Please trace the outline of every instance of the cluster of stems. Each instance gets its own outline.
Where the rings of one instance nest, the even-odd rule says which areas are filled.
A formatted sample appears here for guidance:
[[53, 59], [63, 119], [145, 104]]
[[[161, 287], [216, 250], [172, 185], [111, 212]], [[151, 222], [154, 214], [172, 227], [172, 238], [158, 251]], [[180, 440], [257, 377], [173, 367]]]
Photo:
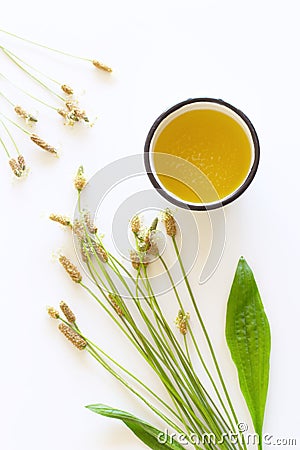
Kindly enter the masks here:
[[[81, 189], [77, 188], [79, 200], [79, 218], [72, 223], [63, 216], [51, 215], [51, 219], [73, 229], [85, 265], [92, 281], [92, 287], [84, 282], [80, 272], [65, 256], [61, 256], [60, 261], [72, 280], [80, 285], [102, 308], [147, 363], [165, 388], [168, 400], [165, 400], [129, 369], [119, 363], [82, 333], [76, 322], [65, 324], [86, 342], [83, 347], [111, 374], [161, 418], [165, 424], [177, 432], [185, 435], [187, 440], [197, 449], [247, 449], [246, 443], [238, 429], [238, 419], [224, 381], [220, 367], [191, 286], [189, 282], [176, 240], [176, 223], [172, 214], [167, 210], [163, 216], [166, 233], [180, 266], [183, 279], [190, 302], [190, 312], [186, 311], [167, 262], [160, 253], [155, 242], [155, 232], [158, 222], [157, 217], [148, 229], [141, 229], [139, 217], [135, 216], [130, 223], [136, 246], [132, 260], [132, 268], [128, 268], [107, 250], [88, 213], [80, 208]], [[167, 276], [173, 294], [174, 310], [179, 311], [176, 321], [166, 319], [148, 273], [151, 264], [160, 264]], [[200, 327], [203, 337], [200, 346], [194, 332], [196, 324]], [[206, 374], [205, 382], [199, 377], [195, 368], [199, 363]], [[207, 442], [200, 437], [211, 433], [216, 440]], [[207, 346], [210, 355], [208, 363], [203, 355], [203, 346]], [[200, 444], [189, 438], [197, 434]], [[193, 328], [188, 319], [193, 316]], [[148, 257], [155, 255], [155, 261]], [[57, 318], [64, 321], [57, 312]], [[232, 436], [237, 436], [236, 440], [232, 441]], [[211, 364], [215, 368], [210, 370]]]
[[[21, 71], [24, 76], [29, 78], [53, 98], [53, 103], [49, 103], [48, 99], [41, 98], [24, 89], [23, 87], [13, 81], [4, 73], [5, 65], [1, 65], [0, 78], [4, 86], [10, 85], [15, 93], [16, 99], [18, 92], [24, 94], [32, 100], [41, 104], [48, 110], [56, 112], [59, 116], [63, 118], [64, 124], [72, 126], [81, 122], [92, 126], [92, 123], [88, 117], [84, 109], [79, 107], [77, 98], [74, 95], [74, 89], [64, 82], [56, 79], [33, 65], [28, 63], [25, 59], [0, 42], [0, 52], [8, 62], [13, 64], [18, 71]], [[27, 136], [40, 148], [53, 155], [57, 155], [57, 150], [51, 145], [30, 130], [29, 126], [35, 125], [38, 121], [37, 117], [21, 105], [4, 90], [1, 83], [0, 94], [0, 100], [8, 105], [8, 107], [16, 117], [16, 120], [4, 114], [1, 106], [0, 121], [0, 144], [9, 160], [9, 164], [15, 176], [19, 178], [26, 173], [26, 168], [23, 155], [20, 163], [20, 153], [16, 141], [13, 137], [10, 128], [17, 129]], [[38, 43], [19, 36], [2, 29], [0, 29], [0, 33], [5, 34], [17, 39], [21, 40], [27, 44], [39, 46], [50, 51], [60, 53], [65, 56], [89, 62], [96, 68], [108, 72], [112, 72], [111, 68], [96, 60], [91, 59], [67, 53]], [[19, 120], [25, 121], [25, 124], [20, 124]]]

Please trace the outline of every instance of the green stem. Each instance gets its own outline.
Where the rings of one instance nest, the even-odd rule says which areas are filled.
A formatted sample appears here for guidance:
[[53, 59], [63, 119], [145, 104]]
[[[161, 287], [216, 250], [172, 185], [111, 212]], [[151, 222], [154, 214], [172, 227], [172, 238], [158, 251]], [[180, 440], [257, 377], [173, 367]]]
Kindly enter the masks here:
[[[205, 362], [201, 353], [195, 337], [192, 329], [188, 322], [188, 330], [190, 335], [197, 354], [202, 365], [211, 382], [215, 392], [218, 398], [228, 420], [232, 428], [235, 429], [233, 422], [219, 391], [207, 366]], [[166, 272], [169, 279], [179, 305], [179, 307], [184, 313], [185, 310], [177, 290], [172, 276], [166, 263], [161, 255], [159, 258]], [[218, 409], [216, 410], [220, 413]], [[224, 422], [227, 426], [226, 422]]]
[[34, 100], [44, 105], [45, 106], [57, 111], [57, 108], [38, 98], [28, 92], [15, 83], [13, 82], [1, 73], [0, 72], [0, 76], [4, 79], [14, 87], [28, 96]]
[[0, 33], [1, 32], [14, 37], [21, 40], [40, 47], [66, 56], [74, 58], [91, 62], [93, 61], [92, 59], [88, 59], [88, 58], [76, 55], [66, 52], [47, 46], [36, 42], [32, 40], [26, 39], [28, 38], [21, 37], [18, 35], [7, 31], [3, 29], [0, 29]]
[[16, 60], [16, 58], [20, 59], [13, 54], [13, 53], [2, 46], [0, 46], [0, 47], [5, 55], [18, 67], [36, 82], [41, 85], [41, 86], [52, 94], [54, 95], [62, 101], [64, 102], [65, 98], [54, 91], [48, 86], [29, 71], [21, 64]]
[[[172, 236], [172, 240], [174, 247], [176, 255], [177, 256], [185, 283], [195, 311], [200, 324], [211, 354], [214, 364], [226, 398], [233, 417], [237, 426], [238, 423], [238, 419], [236, 414], [231, 400], [227, 389], [225, 383], [222, 373], [217, 360], [213, 347], [198, 307], [190, 285], [186, 274], [178, 247], [176, 241], [175, 236]], [[247, 448], [243, 434], [239, 432], [242, 437], [243, 441], [243, 446], [245, 450], [248, 449]]]
[[1, 122], [3, 127], [8, 135], [18, 155], [20, 155], [20, 153], [17, 145], [16, 142], [13, 137], [11, 133], [6, 125], [3, 121], [3, 120], [0, 119]]
[[28, 135], [31, 135], [31, 133], [23, 127], [11, 119], [9, 118], [1, 112], [0, 113], [7, 121], [8, 121], [21, 130]]
[[15, 107], [14, 103], [6, 96], [1, 92], [0, 91], [0, 95], [13, 107]]
[[9, 159], [10, 157], [11, 159], [11, 157], [7, 148], [4, 142], [0, 136], [0, 142], [4, 149]]

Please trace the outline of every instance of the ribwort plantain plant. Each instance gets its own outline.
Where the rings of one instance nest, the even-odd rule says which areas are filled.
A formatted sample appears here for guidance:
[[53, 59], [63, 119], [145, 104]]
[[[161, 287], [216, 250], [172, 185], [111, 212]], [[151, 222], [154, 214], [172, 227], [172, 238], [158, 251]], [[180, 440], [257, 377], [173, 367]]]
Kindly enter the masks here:
[[[187, 312], [174, 280], [171, 269], [160, 251], [156, 241], [156, 233], [160, 218], [155, 217], [150, 227], [142, 226], [141, 219], [137, 214], [131, 219], [130, 226], [136, 248], [130, 255], [132, 267], [127, 267], [106, 248], [103, 237], [99, 233], [88, 212], [80, 207], [81, 194], [87, 183], [82, 166], [76, 175], [74, 184], [78, 194], [79, 216], [73, 223], [63, 215], [51, 214], [50, 219], [72, 230], [81, 253], [82, 261], [90, 278], [93, 282], [90, 288], [78, 268], [64, 255], [59, 256], [59, 261], [71, 279], [86, 291], [122, 332], [133, 348], [144, 360], [165, 389], [167, 396], [167, 401], [135, 373], [121, 364], [99, 345], [93, 342], [79, 326], [74, 314], [65, 302], [59, 304], [64, 316], [52, 307], [48, 309], [49, 316], [59, 321], [59, 329], [74, 346], [87, 352], [126, 388], [160, 418], [163, 425], [184, 436], [187, 444], [195, 448], [237, 450], [248, 449], [245, 437], [238, 427], [239, 421], [206, 326], [199, 308], [196, 296], [187, 275], [177, 242], [177, 223], [171, 211], [165, 211], [161, 218], [168, 240], [179, 264], [190, 305]], [[245, 260], [240, 259], [228, 303], [226, 330], [227, 342], [238, 371], [241, 389], [247, 403], [259, 441], [258, 447], [262, 448], [262, 429], [269, 373], [270, 337], [269, 326], [253, 275]], [[86, 407], [99, 414], [121, 420], [151, 449], [184, 449], [181, 444], [153, 426], [130, 414], [101, 404], [97, 404]], [[179, 314], [170, 321], [166, 318], [148, 272], [151, 264], [160, 264], [164, 271], [170, 284], [169, 296]], [[200, 343], [196, 337], [197, 326], [201, 330], [203, 339]], [[199, 363], [205, 376], [199, 375], [197, 369]], [[261, 386], [259, 393], [256, 386]]]
[[[1, 101], [1, 108], [0, 119], [1, 123], [0, 134], [0, 145], [8, 158], [9, 165], [14, 175], [18, 178], [20, 178], [29, 171], [21, 168], [24, 166], [18, 160], [20, 156], [19, 150], [10, 128], [21, 131], [23, 136], [28, 135], [33, 143], [50, 154], [57, 156], [57, 150], [54, 145], [49, 144], [37, 134], [32, 131], [31, 127], [37, 125], [38, 120], [35, 114], [28, 110], [15, 99], [20, 92], [34, 101], [45, 107], [48, 112], [54, 111], [58, 117], [63, 118], [64, 124], [72, 127], [75, 125], [82, 123], [91, 127], [96, 120], [90, 120], [87, 113], [79, 104], [77, 96], [75, 94], [73, 87], [64, 81], [57, 80], [48, 73], [43, 72], [40, 68], [29, 63], [22, 57], [3, 44], [2, 39], [0, 42], [0, 57], [4, 57], [1, 65], [0, 80], [5, 85], [0, 87], [0, 99], [4, 105], [8, 106], [8, 115], [3, 112], [4, 110]], [[60, 53], [64, 56], [89, 62], [93, 67], [109, 73], [113, 71], [111, 68], [95, 59], [75, 55], [52, 48], [27, 39], [5, 30], [0, 29], [0, 35], [8, 35], [16, 39], [23, 41], [26, 46], [38, 46], [50, 52]], [[6, 65], [12, 64], [17, 71], [21, 72], [24, 77], [28, 77], [46, 93], [50, 95], [52, 99], [50, 103], [48, 99], [40, 98], [33, 92], [29, 92], [5, 74]], [[9, 84], [14, 90], [16, 94], [7, 93], [7, 88]], [[16, 120], [9, 115], [12, 111]], [[20, 125], [19, 120], [23, 120], [25, 124]], [[11, 97], [15, 94], [15, 98]]]

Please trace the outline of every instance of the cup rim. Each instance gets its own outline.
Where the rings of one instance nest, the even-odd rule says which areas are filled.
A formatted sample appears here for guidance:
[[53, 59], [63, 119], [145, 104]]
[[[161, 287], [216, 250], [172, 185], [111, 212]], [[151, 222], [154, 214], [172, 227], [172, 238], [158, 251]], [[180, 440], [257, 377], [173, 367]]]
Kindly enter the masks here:
[[[250, 120], [242, 111], [230, 104], [220, 99], [205, 97], [198, 98], [191, 98], [176, 104], [161, 114], [154, 122], [147, 135], [144, 148], [144, 162], [147, 174], [153, 186], [159, 193], [161, 195], [170, 202], [182, 208], [198, 211], [205, 211], [223, 207], [237, 199], [249, 186], [253, 180], [258, 168], [260, 157], [260, 147], [258, 137], [255, 128]], [[224, 199], [210, 203], [206, 203], [192, 204], [176, 198], [169, 194], [166, 190], [163, 185], [158, 182], [153, 172], [151, 161], [151, 144], [155, 133], [160, 124], [171, 114], [184, 106], [194, 103], [200, 103], [202, 102], [213, 103], [230, 109], [241, 118], [249, 130], [252, 139], [253, 147], [253, 161], [251, 167], [247, 176], [243, 182], [234, 192]]]

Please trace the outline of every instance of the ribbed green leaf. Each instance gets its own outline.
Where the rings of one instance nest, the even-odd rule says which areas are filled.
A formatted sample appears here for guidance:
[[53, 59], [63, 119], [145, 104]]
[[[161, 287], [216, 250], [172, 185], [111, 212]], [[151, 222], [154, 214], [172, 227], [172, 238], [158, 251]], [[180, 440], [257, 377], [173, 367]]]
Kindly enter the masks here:
[[172, 439], [163, 432], [162, 432], [151, 425], [143, 421], [127, 412], [115, 409], [105, 405], [100, 404], [96, 404], [87, 406], [88, 409], [100, 415], [112, 418], [118, 419], [124, 422], [127, 427], [143, 442], [149, 447], [154, 450], [184, 450], [184, 448], [177, 442]]
[[230, 294], [227, 307], [226, 328], [226, 338], [234, 362], [237, 368], [238, 372], [240, 386], [252, 418], [254, 427], [257, 434], [261, 437], [262, 431], [269, 378], [269, 365], [271, 341], [270, 329], [268, 321], [252, 271], [243, 257], [239, 261], [236, 271]]

